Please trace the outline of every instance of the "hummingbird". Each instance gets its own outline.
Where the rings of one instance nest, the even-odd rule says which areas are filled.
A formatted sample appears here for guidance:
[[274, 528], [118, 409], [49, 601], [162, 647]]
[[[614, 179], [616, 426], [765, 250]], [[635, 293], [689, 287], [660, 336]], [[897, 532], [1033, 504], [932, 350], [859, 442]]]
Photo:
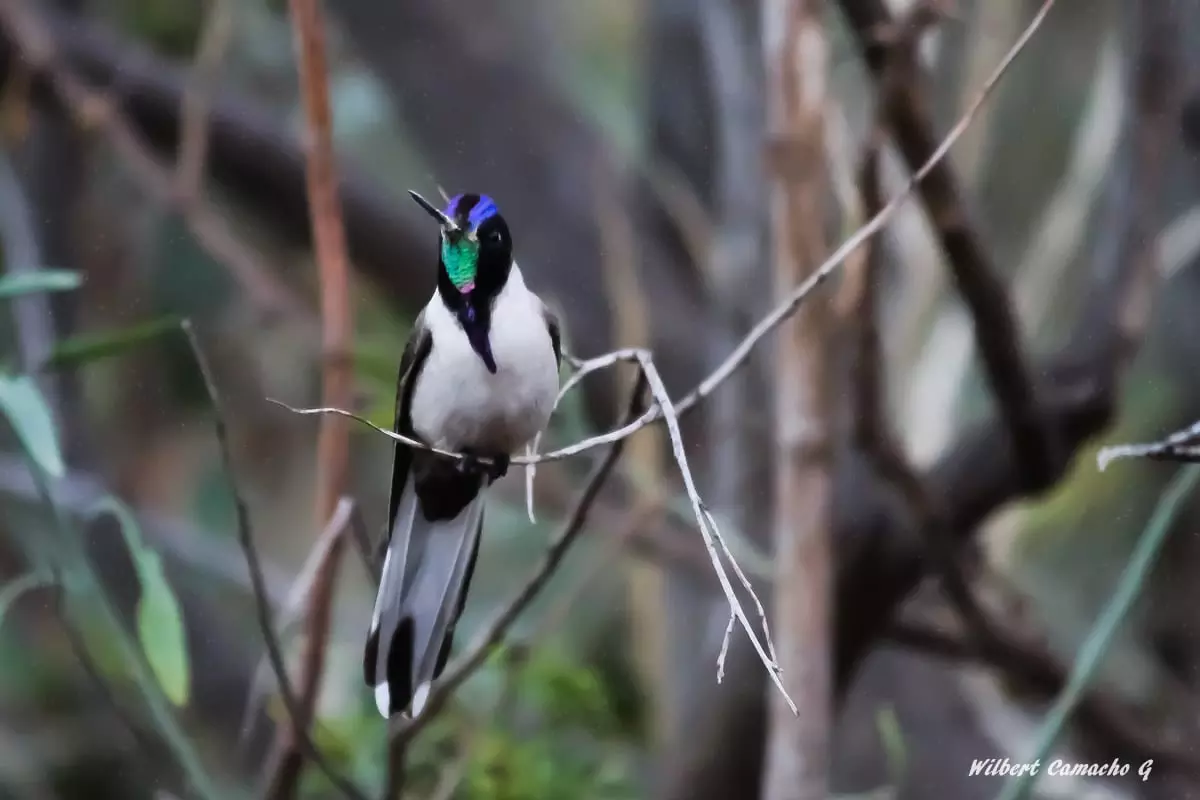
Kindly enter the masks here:
[[418, 716], [447, 661], [478, 556], [487, 488], [506, 473], [512, 457], [547, 427], [558, 394], [561, 347], [559, 320], [527, 285], [513, 255], [513, 242], [509, 227], [490, 196], [462, 193], [449, 199], [443, 212], [412, 190], [410, 195], [440, 226], [437, 283], [433, 295], [415, 321], [399, 362], [394, 430], [433, 447], [465, 456], [458, 460], [396, 442], [394, 450], [386, 547], [379, 588], [364, 651], [364, 677], [384, 718], [407, 711]]

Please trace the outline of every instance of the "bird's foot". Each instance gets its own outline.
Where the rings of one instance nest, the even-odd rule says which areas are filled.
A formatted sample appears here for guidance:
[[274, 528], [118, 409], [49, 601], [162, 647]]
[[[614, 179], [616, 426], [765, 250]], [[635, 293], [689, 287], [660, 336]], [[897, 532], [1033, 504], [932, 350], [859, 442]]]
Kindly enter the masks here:
[[486, 461], [480, 456], [468, 450], [463, 450], [463, 457], [458, 464], [458, 468], [461, 473], [479, 475], [487, 478], [489, 484], [504, 476], [507, 472], [510, 462], [510, 457], [506, 455], [497, 456], [489, 454]]
[[506, 454], [494, 456], [492, 462], [487, 467], [487, 474], [489, 478], [489, 483], [494, 482], [506, 475], [510, 464], [510, 456]]
[[482, 475], [486, 473], [488, 465], [483, 462], [480, 457], [469, 451], [464, 450], [461, 458], [456, 465], [459, 472], [465, 475]]

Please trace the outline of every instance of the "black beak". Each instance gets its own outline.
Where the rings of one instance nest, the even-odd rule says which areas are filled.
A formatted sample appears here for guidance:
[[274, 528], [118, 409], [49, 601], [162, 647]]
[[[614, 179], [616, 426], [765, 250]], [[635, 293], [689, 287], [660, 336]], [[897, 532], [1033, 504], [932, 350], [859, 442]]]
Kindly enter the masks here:
[[458, 227], [454, 220], [449, 217], [430, 203], [418, 193], [412, 190], [408, 191], [413, 200], [438, 222], [441, 227], [448, 232], [451, 231], [456, 231]]

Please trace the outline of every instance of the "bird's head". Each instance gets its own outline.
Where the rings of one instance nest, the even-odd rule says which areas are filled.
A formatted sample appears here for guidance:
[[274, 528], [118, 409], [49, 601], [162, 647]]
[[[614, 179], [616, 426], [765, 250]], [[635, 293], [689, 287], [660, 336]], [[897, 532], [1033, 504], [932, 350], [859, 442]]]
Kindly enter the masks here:
[[486, 195], [460, 194], [450, 198], [444, 210], [438, 209], [418, 194], [410, 191], [414, 200], [439, 223], [440, 231], [440, 268], [439, 283], [446, 282], [458, 294], [479, 300], [488, 300], [502, 288], [512, 265], [512, 244], [510, 232], [494, 201]]
[[440, 234], [438, 290], [448, 308], [455, 312], [480, 356], [493, 373], [495, 368], [488, 343], [491, 302], [505, 285], [512, 268], [512, 241], [508, 226], [491, 197], [478, 194], [459, 194], [449, 199], [444, 210], [439, 209], [417, 193], [410, 190], [410, 196], [439, 224]]

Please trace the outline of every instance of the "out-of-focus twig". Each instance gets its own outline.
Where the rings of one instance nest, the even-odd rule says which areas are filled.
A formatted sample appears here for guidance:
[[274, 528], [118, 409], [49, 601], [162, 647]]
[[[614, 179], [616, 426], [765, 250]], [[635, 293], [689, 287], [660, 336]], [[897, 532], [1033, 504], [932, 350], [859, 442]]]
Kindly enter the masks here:
[[[322, 324], [322, 397], [326, 405], [346, 407], [352, 402], [353, 375], [349, 356], [353, 331], [349, 291], [350, 271], [341, 211], [333, 141], [324, 22], [320, 0], [291, 0], [289, 5], [301, 90], [306, 118], [306, 185], [320, 287]], [[325, 653], [336, 570], [323, 571], [312, 592], [298, 688], [299, 716], [290, 721], [295, 728], [307, 728], [311, 723], [325, 661]], [[331, 416], [323, 419], [318, 433], [315, 519], [323, 528], [347, 484], [349, 465], [349, 428], [347, 420]], [[270, 797], [294, 798], [303, 768], [303, 753], [298, 743], [307, 735], [301, 730], [283, 727], [277, 742], [274, 767], [270, 769]]]
[[351, 532], [354, 538], [354, 544], [365, 569], [372, 580], [374, 586], [378, 586], [381, 578], [382, 560], [378, 551], [382, 548], [372, 546], [371, 539], [366, 523], [359, 506], [355, 503], [351, 515]]
[[183, 328], [212, 406], [214, 430], [223, 463], [227, 472], [237, 520], [238, 539], [246, 559], [254, 594], [257, 615], [267, 655], [279, 685], [280, 693], [298, 739], [297, 747], [305, 753], [342, 794], [354, 800], [366, 800], [366, 795], [337, 771], [313, 744], [308, 734], [307, 726], [301, 726], [295, 721], [302, 718], [300, 705], [290, 680], [274, 622], [257, 549], [254, 541], [248, 508], [236, 480], [229, 446], [223, 405], [204, 352], [190, 322], [184, 321]]
[[184, 95], [181, 111], [181, 132], [177, 172], [177, 192], [187, 203], [203, 196], [203, 182], [207, 161], [209, 118], [213, 97], [217, 87], [225, 54], [231, 41], [234, 24], [234, 7], [231, 0], [211, 0], [194, 59], [188, 87]]
[[[1067, 683], [1067, 669], [1044, 646], [1027, 635], [1007, 630], [1005, 635], [982, 641], [971, 636], [969, 632], [947, 629], [921, 619], [903, 617], [894, 623], [887, 637], [894, 644], [934, 657], [965, 662], [979, 662], [998, 669], [1005, 677], [1042, 696], [1049, 697], [1058, 694]], [[1103, 690], [1091, 690], [1084, 696], [1078, 709], [1079, 717], [1084, 726], [1110, 742], [1131, 760], [1156, 759], [1194, 774], [1200, 774], [1200, 755], [1185, 744], [1168, 741], [1153, 727], [1112, 699]]]
[[256, 251], [239, 237], [226, 220], [198, 197], [188, 197], [177, 191], [172, 170], [162, 164], [143, 143], [133, 128], [104, 93], [91, 89], [63, 63], [52, 40], [35, 13], [30, 12], [23, 0], [3, 0], [0, 4], [0, 25], [34, 72], [46, 75], [55, 94], [80, 126], [101, 132], [141, 187], [161, 203], [179, 215], [200, 246], [216, 261], [226, 266], [258, 308], [304, 318], [309, 316], [307, 305], [269, 271]]
[[[863, 265], [863, 276], [851, 300], [848, 319], [854, 333], [852, 365], [853, 395], [853, 443], [860, 451], [867, 455], [881, 474], [899, 490], [925, 531], [931, 562], [947, 597], [963, 619], [973, 637], [984, 639], [994, 638], [993, 627], [972, 593], [969, 582], [960, 567], [944, 513], [909, 459], [888, 422], [886, 407], [885, 371], [879, 329], [878, 289], [882, 247], [877, 242], [868, 248]], [[859, 176], [860, 192], [865, 215], [874, 215], [883, 203], [880, 175], [881, 143], [884, 131], [880, 123], [869, 137]], [[884, 79], [880, 91], [894, 90], [896, 82]], [[916, 49], [916, 40], [896, 44]]]
[[[919, 190], [946, 253], [958, 289], [973, 318], [975, 338], [991, 389], [1010, 430], [1014, 448], [1025, 469], [1023, 474], [1033, 488], [1044, 488], [1059, 470], [1060, 447], [1036, 403], [1034, 381], [1023, 354], [1021, 336], [1008, 293], [981, 239], [969, 224], [963, 194], [948, 163], [933, 168]], [[939, 139], [934, 133], [919, 59], [914, 46], [895, 47], [896, 41], [915, 40], [911, 31], [924, 29], [939, 16], [941, 3], [924, 0], [902, 21], [893, 20], [883, 0], [841, 0], [840, 4], [865, 55], [868, 66], [881, 86], [880, 101], [886, 104], [885, 112], [889, 127], [910, 170], [927, 163]], [[1045, 1], [1020, 39], [1025, 40], [1038, 27], [1054, 5], [1054, 0]], [[883, 92], [881, 84], [894, 80], [896, 85]]]
[[[651, 301], [637, 269], [637, 234], [631, 217], [620, 201], [620, 190], [612, 155], [605, 153], [597, 162], [595, 185], [597, 225], [602, 245], [601, 262], [615, 340], [624, 346], [650, 347], [652, 343], [652, 320]], [[628, 594], [628, 620], [631, 644], [631, 659], [637, 671], [639, 682], [646, 687], [647, 736], [650, 741], [658, 741], [663, 731], [664, 709], [670, 706], [670, 685], [676, 682], [669, 655], [668, 607], [664, 601], [667, 577], [658, 565], [632, 560], [624, 563], [624, 573]], [[634, 471], [640, 477], [634, 484], [634, 505], [659, 504], [666, 489], [663, 466], [666, 448], [662, 429], [648, 429], [630, 443], [623, 466], [626, 471]], [[631, 380], [621, 382], [621, 392], [631, 389], [638, 378], [630, 374]]]
[[[325, 529], [312, 547], [288, 593], [279, 617], [278, 635], [281, 641], [286, 640], [297, 625], [305, 619], [316, 587], [331, 572], [337, 569], [345, 537], [352, 528], [352, 518], [357, 506], [350, 497], [342, 497]], [[246, 743], [250, 728], [259, 712], [263, 695], [263, 685], [267, 682], [270, 665], [265, 655], [255, 667], [240, 728], [243, 747]]]

